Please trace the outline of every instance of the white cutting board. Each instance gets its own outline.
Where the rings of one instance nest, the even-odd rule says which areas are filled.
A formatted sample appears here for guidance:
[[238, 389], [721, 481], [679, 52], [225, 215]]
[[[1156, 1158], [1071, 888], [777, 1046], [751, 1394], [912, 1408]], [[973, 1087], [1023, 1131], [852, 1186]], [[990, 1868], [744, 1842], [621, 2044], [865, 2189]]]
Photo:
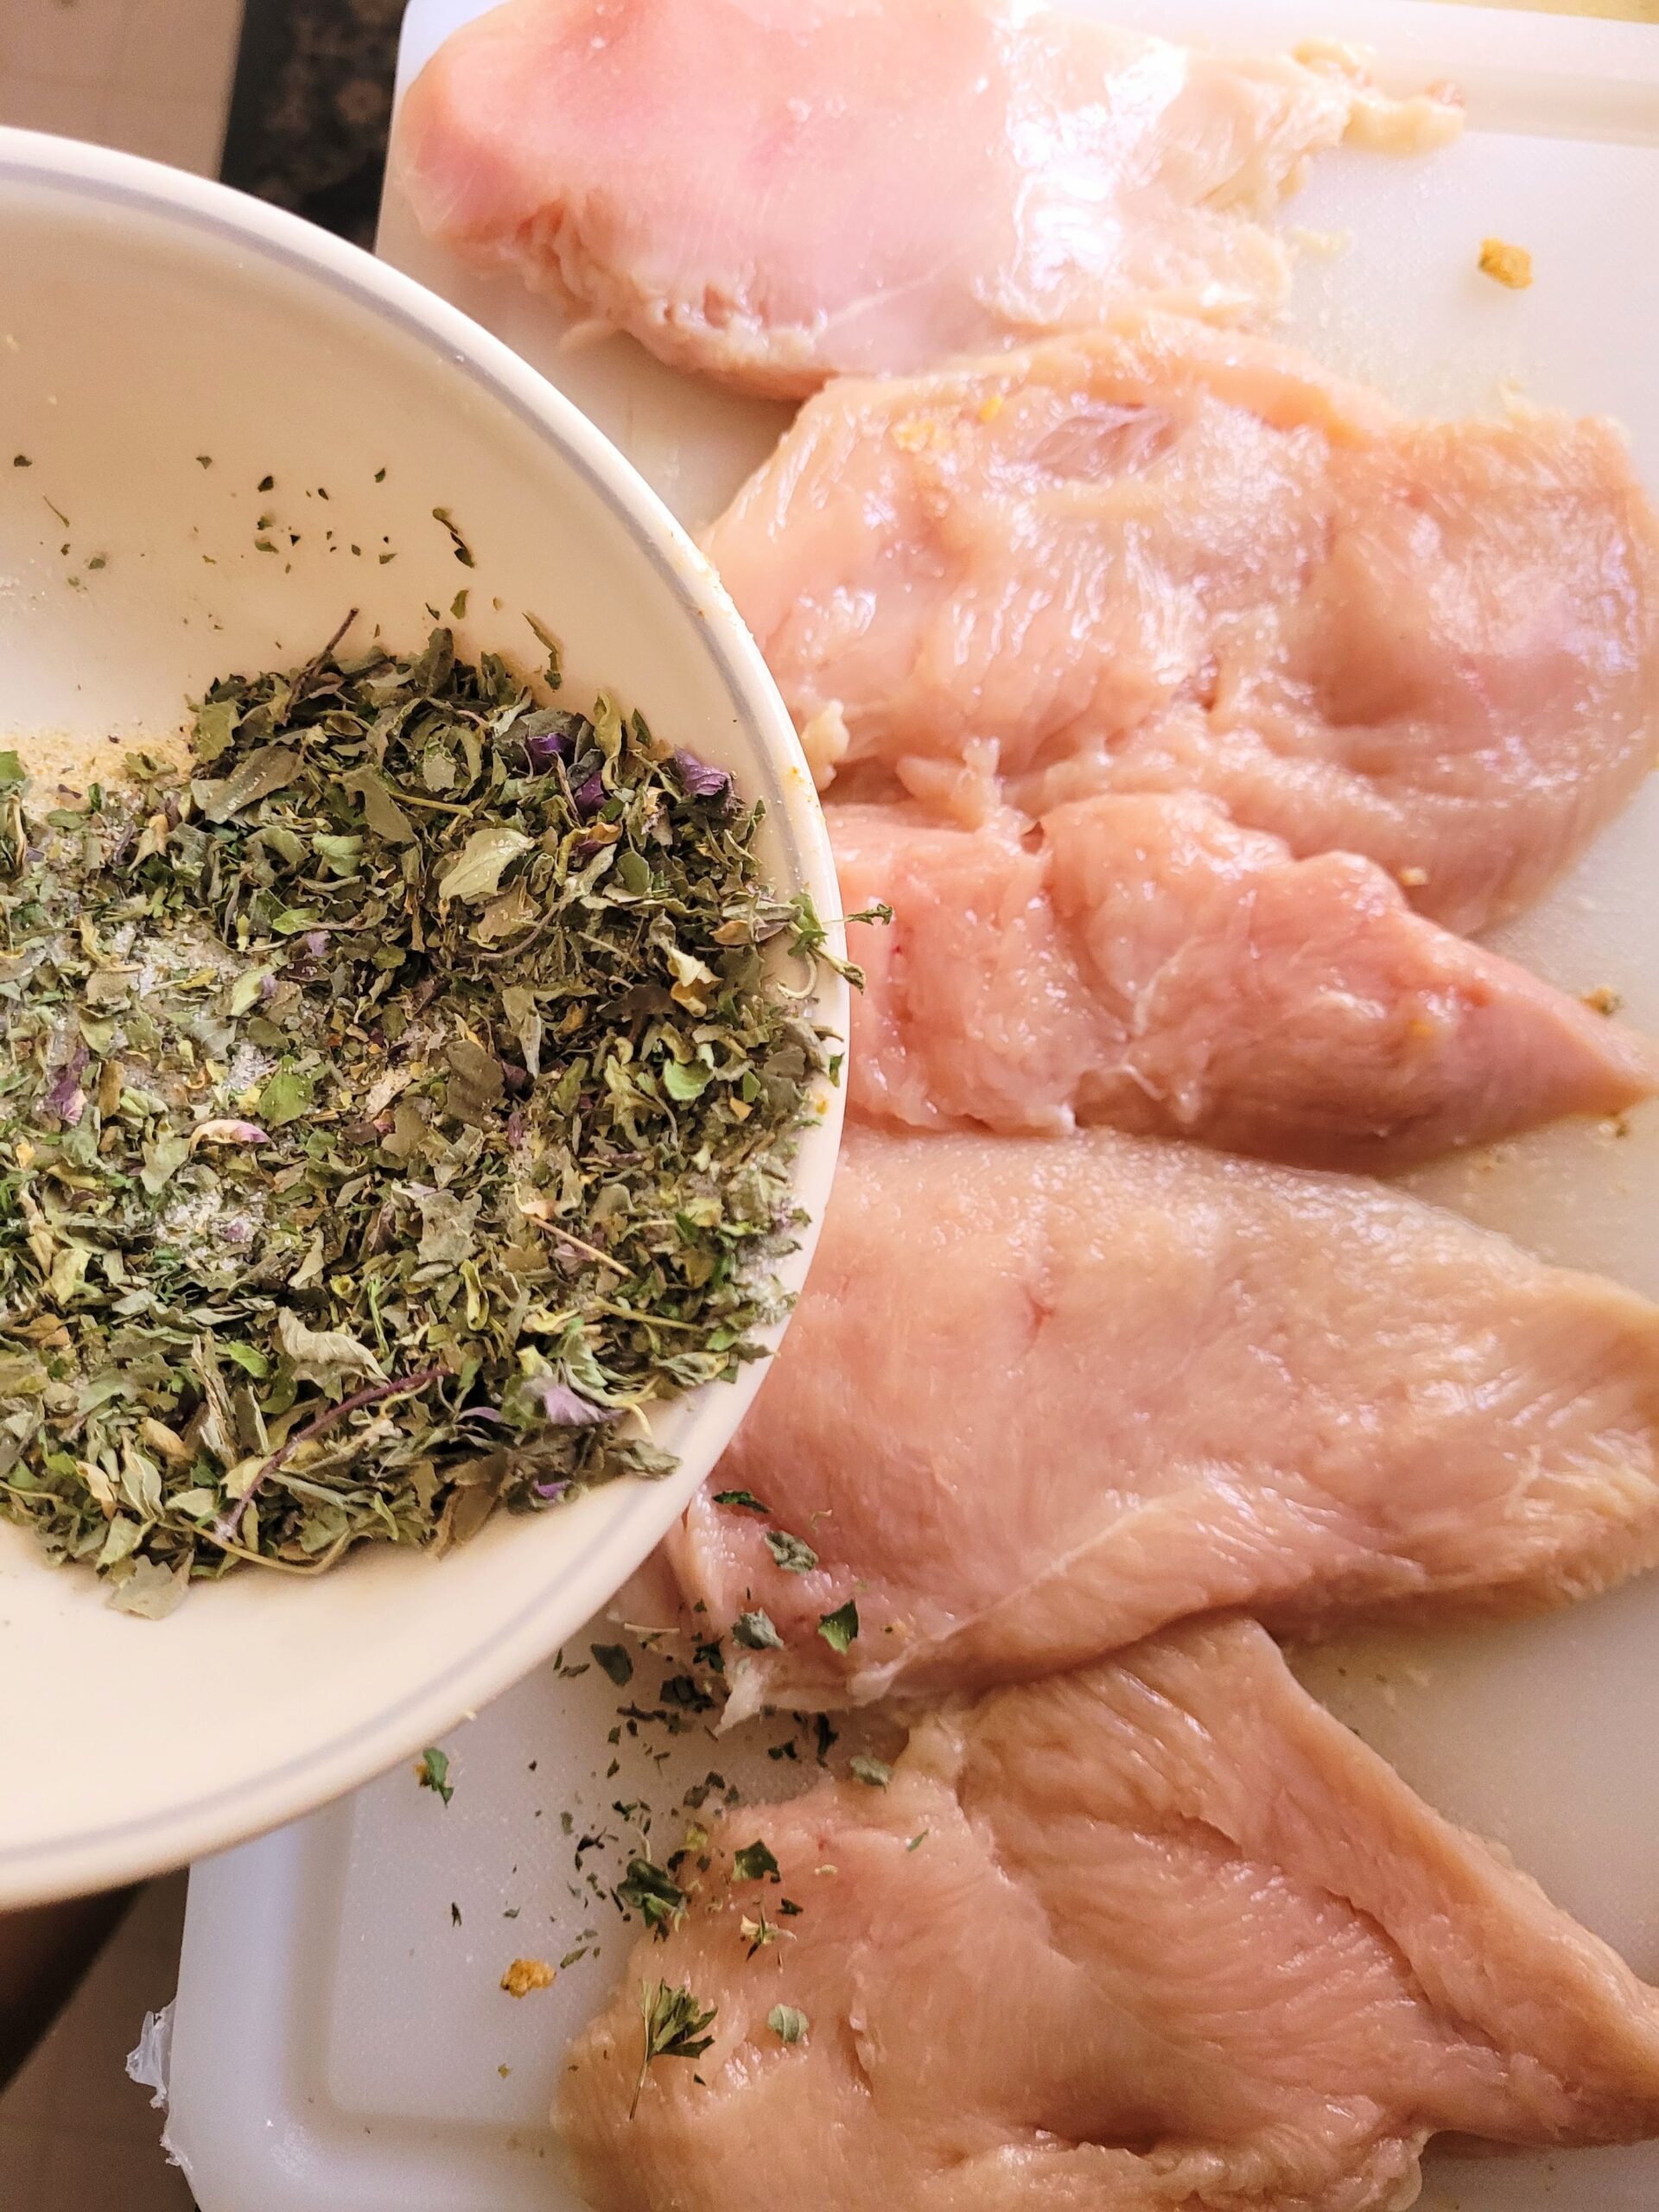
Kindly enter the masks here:
[[[451, 1740], [456, 1796], [447, 1809], [402, 1770], [310, 1820], [194, 1872], [173, 2048], [171, 2138], [209, 2212], [573, 2212], [546, 2120], [563, 2042], [607, 1991], [627, 1940], [612, 1910], [569, 1895], [575, 1836], [613, 1800], [645, 1795], [663, 1809], [711, 1767], [779, 1789], [801, 1767], [714, 1740], [696, 1719], [662, 1774], [637, 1750], [607, 1778], [620, 1692], [594, 1667], [575, 1681], [545, 1669]], [[1354, 234], [1345, 251], [1300, 267], [1289, 335], [1425, 410], [1482, 409], [1510, 381], [1537, 399], [1613, 413], [1630, 423], [1646, 478], [1659, 490], [1659, 29], [1382, 0], [1106, 0], [1099, 14], [1231, 46], [1273, 47], [1331, 32], [1376, 45], [1391, 85], [1455, 78], [1469, 93], [1471, 130], [1462, 145], [1420, 163], [1342, 154], [1321, 163], [1287, 226]], [[1659, 1980], [1659, 1579], [1548, 1621], [1501, 1631], [1376, 1640], [1318, 1654], [1307, 1678], [1439, 1807], [1503, 1841], [1559, 1899]], [[566, 353], [548, 308], [507, 278], [480, 278], [418, 239], [393, 185], [380, 250], [497, 330], [579, 401], [694, 527], [709, 518], [776, 436], [784, 411], [702, 390], [620, 340]], [[1420, 1185], [1557, 1258], [1602, 1268], [1659, 1296], [1659, 1116], [1649, 1110], [1624, 1135], [1574, 1128], [1419, 1178]], [[1504, 944], [1569, 988], [1615, 985], [1634, 1020], [1659, 1033], [1659, 782], [1544, 909], [1506, 933]], [[1477, 2163], [1434, 2159], [1423, 2202], [1434, 2212], [1653, 2212], [1659, 2197], [1659, 2149]], [[496, 1984], [514, 1956], [560, 1957], [597, 1927], [602, 1951], [563, 1973], [553, 1989], [515, 2004]], [[480, 10], [474, 0], [414, 0], [404, 27], [404, 81], [452, 25]], [[1537, 284], [1515, 296], [1475, 273], [1479, 242], [1492, 232], [1534, 250]], [[632, 1688], [653, 1695], [667, 1668], [653, 1662]], [[658, 1832], [671, 1848], [678, 1827], [664, 1808]]]

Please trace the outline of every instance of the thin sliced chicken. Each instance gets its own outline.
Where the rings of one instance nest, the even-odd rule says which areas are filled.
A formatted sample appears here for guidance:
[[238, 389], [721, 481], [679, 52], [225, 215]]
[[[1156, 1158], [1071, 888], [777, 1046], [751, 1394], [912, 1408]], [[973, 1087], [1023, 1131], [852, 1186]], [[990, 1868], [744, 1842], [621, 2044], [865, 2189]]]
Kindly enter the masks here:
[[[890, 1133], [850, 1128], [813, 1270], [775, 1367], [712, 1480], [666, 1543], [665, 1560], [702, 1636], [762, 1612], [784, 1647], [734, 1653], [733, 1712], [990, 1685], [1086, 1662], [1182, 1618], [1240, 1605], [1284, 1624], [1318, 1624], [1413, 1600], [1522, 1607], [1580, 1597], [1659, 1557], [1659, 1309], [1605, 1281], [1548, 1267], [1496, 1235], [1381, 1184], [1293, 1170], [1103, 1130], [1061, 1140]], [[809, 1572], [788, 1571], [766, 1539], [780, 1529], [817, 1554]], [[842, 1655], [818, 1624], [851, 1600], [860, 1632]], [[672, 1619], [645, 1585], [624, 1598], [632, 1620]], [[749, 1491], [767, 1515], [717, 1497]]]
[[[1383, 2212], [1414, 2201], [1422, 2144], [1438, 2131], [1537, 2147], [1630, 2140], [1659, 2133], [1659, 1994], [1478, 1839], [1444, 1821], [1301, 1689], [1262, 1630], [1242, 1620], [1173, 1632], [1084, 1673], [1006, 1692], [919, 1728], [887, 1789], [829, 1783], [792, 1803], [723, 1815], [704, 1855], [715, 1871], [667, 1943], [639, 1942], [617, 1998], [570, 2050], [558, 2113], [587, 2201], [600, 2212]], [[699, 2061], [655, 2060], [629, 2116], [643, 2053], [639, 1989], [683, 1986], [715, 2012]], [[733, 1854], [759, 1839], [771, 1848], [782, 1884], [735, 1878]], [[799, 2039], [786, 2044], [772, 2021], [780, 2005], [805, 2017]], [[753, 1933], [763, 1912], [777, 1935], [757, 1948]]]
[[1645, 1042], [1527, 973], [1413, 913], [1399, 887], [1372, 864], [1349, 854], [1295, 861], [1280, 840], [1242, 829], [1200, 797], [1104, 797], [1056, 809], [1035, 831], [1006, 812], [975, 830], [933, 820], [913, 806], [833, 806], [828, 810], [844, 904], [854, 912], [885, 902], [893, 923], [855, 931], [853, 950], [868, 978], [854, 1005], [849, 1105], [867, 1119], [914, 1127], [1065, 1133], [1080, 1119], [1136, 1132], [1190, 1135], [1226, 1148], [1303, 1165], [1388, 1170], [1574, 1114], [1616, 1114], [1659, 1088], [1659, 1057]]
[[1535, 899], [1628, 798], [1659, 751], [1659, 530], [1612, 425], [1538, 412], [1466, 423], [1414, 423], [1279, 346], [1155, 315], [918, 379], [837, 384], [810, 404], [706, 543], [838, 797], [874, 797], [898, 787], [974, 817], [1001, 791], [1027, 814], [1091, 791], [1202, 791], [1303, 855], [1342, 849], [1377, 861], [1436, 919], [1473, 931]]
[[1258, 222], [1295, 185], [1308, 158], [1344, 138], [1415, 147], [1456, 136], [1461, 111], [1443, 99], [1381, 100], [1344, 48], [1310, 52], [1310, 59], [1224, 60], [1014, 0], [512, 0], [452, 35], [410, 89], [400, 121], [398, 155], [415, 213], [430, 236], [474, 257], [508, 263], [577, 309], [632, 334], [665, 360], [756, 393], [798, 397], [836, 372], [901, 371], [1100, 320], [1114, 302], [1135, 295], [1223, 318], [1270, 310], [1286, 292], [1289, 257]]

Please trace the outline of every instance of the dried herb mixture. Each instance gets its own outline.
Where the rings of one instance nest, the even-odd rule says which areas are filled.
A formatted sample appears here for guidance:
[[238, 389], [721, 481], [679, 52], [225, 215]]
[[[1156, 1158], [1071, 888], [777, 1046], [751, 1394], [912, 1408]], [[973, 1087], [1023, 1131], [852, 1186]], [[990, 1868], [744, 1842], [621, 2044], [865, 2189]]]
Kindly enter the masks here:
[[54, 1559], [93, 1565], [123, 1609], [159, 1617], [199, 1578], [247, 1558], [286, 1573], [318, 1573], [360, 1540], [445, 1547], [474, 1531], [497, 1505], [535, 1511], [619, 1473], [665, 1471], [649, 1414], [672, 1395], [734, 1373], [781, 1303], [775, 1270], [794, 1238], [788, 1163], [817, 1077], [837, 1065], [809, 1008], [823, 934], [808, 900], [773, 895], [754, 852], [760, 809], [741, 805], [726, 773], [663, 744], [603, 696], [587, 715], [549, 706], [499, 658], [463, 664], [442, 628], [415, 658], [327, 651], [301, 671], [217, 682], [197, 712], [188, 772], [130, 757], [131, 785], [38, 812], [15, 755], [0, 753], [0, 1510], [31, 1529]]

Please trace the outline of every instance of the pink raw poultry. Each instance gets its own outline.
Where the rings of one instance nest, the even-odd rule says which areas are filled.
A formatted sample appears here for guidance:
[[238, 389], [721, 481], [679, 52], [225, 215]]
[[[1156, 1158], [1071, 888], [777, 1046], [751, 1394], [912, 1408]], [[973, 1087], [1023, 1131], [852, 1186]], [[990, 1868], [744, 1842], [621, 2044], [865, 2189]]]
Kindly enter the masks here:
[[792, 709], [846, 798], [907, 791], [972, 817], [1001, 792], [1027, 814], [1092, 791], [1201, 791], [1302, 855], [1345, 849], [1377, 861], [1438, 920], [1473, 931], [1535, 899], [1631, 794], [1659, 752], [1659, 530], [1613, 427], [1541, 412], [1495, 422], [1414, 423], [1282, 346], [1155, 315], [920, 378], [839, 383], [814, 400], [706, 543]]
[[[1659, 1553], [1659, 1309], [1607, 1281], [1545, 1265], [1503, 1238], [1379, 1183], [1287, 1169], [1104, 1129], [1064, 1139], [890, 1134], [850, 1128], [813, 1270], [779, 1358], [734, 1444], [664, 1550], [700, 1637], [763, 1613], [782, 1649], [752, 1630], [730, 1653], [735, 1711], [973, 1688], [1081, 1663], [1188, 1615], [1241, 1605], [1285, 1624], [1319, 1624], [1408, 1601], [1535, 1606], [1580, 1596], [1650, 1563]], [[818, 1632], [821, 1618], [853, 1600], [861, 1630], [843, 1654]], [[810, 1547], [807, 1572], [798, 1553], [766, 1541], [773, 1527]], [[645, 1586], [622, 1601], [629, 1619], [652, 1618]], [[729, 1489], [753, 1493], [768, 1516], [718, 1500]]]
[[1177, 1135], [1294, 1164], [1387, 1170], [1573, 1114], [1617, 1114], [1659, 1087], [1659, 1057], [1647, 1043], [1527, 973], [1413, 913], [1401, 889], [1370, 862], [1340, 853], [1296, 861], [1280, 840], [1236, 827], [1214, 803], [1194, 796], [1102, 797], [1058, 808], [1035, 830], [1004, 813], [974, 830], [931, 820], [913, 805], [831, 806], [829, 817], [846, 908], [891, 906], [892, 925], [854, 930], [852, 949], [868, 979], [853, 1002], [849, 1103], [865, 1118], [918, 1127], [1064, 1133], [1077, 1121]]
[[578, 308], [632, 334], [664, 359], [757, 393], [799, 396], [836, 372], [914, 370], [949, 356], [1099, 321], [1115, 301], [1139, 295], [1223, 317], [1272, 308], [1288, 283], [1286, 251], [1255, 223], [1293, 187], [1309, 156], [1351, 135], [1375, 143], [1433, 143], [1457, 133], [1459, 111], [1427, 98], [1396, 105], [1367, 90], [1341, 48], [1313, 59], [1225, 60], [1014, 0], [514, 0], [455, 33], [412, 86], [401, 115], [398, 154], [413, 208], [431, 236], [475, 257], [509, 263]]
[[[1262, 1630], [1240, 1621], [1168, 1634], [1085, 1672], [1000, 1694], [922, 1726], [886, 1789], [828, 1783], [792, 1804], [727, 1813], [688, 1863], [691, 1909], [665, 1942], [639, 1941], [615, 1999], [569, 2054], [558, 2111], [586, 2202], [607, 2212], [1390, 2212], [1414, 2201], [1423, 2141], [1439, 2131], [1539, 2147], [1626, 2140], [1659, 2133], [1659, 1995], [1479, 1840], [1435, 1815], [1385, 1764], [1304, 1694]], [[714, 2010], [700, 2058], [656, 2060], [641, 2083], [642, 1999], [666, 1983]], [[734, 1854], [762, 1840], [782, 1879], [744, 1878]]]

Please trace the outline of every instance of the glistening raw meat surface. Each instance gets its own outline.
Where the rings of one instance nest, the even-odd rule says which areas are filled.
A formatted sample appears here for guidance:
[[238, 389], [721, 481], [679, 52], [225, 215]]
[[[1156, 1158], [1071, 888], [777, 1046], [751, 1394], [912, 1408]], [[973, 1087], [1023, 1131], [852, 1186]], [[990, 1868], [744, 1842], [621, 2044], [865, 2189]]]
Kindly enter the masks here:
[[1659, 529], [1613, 425], [1533, 411], [1497, 421], [1414, 422], [1281, 346], [1156, 315], [919, 378], [842, 382], [815, 398], [705, 542], [838, 797], [877, 797], [900, 789], [974, 819], [1001, 794], [1029, 815], [1091, 791], [1202, 791], [1301, 855], [1349, 849], [1376, 861], [1435, 918], [1478, 930], [1536, 898], [1626, 801], [1659, 752]]
[[1100, 320], [1116, 300], [1149, 296], [1209, 316], [1257, 315], [1279, 302], [1289, 280], [1287, 251], [1258, 222], [1297, 181], [1308, 158], [1348, 136], [1371, 143], [1433, 144], [1457, 133], [1460, 111], [1427, 98], [1393, 104], [1370, 91], [1340, 48], [1300, 60], [1224, 59], [1013, 0], [512, 0], [452, 35], [409, 92], [397, 152], [413, 208], [431, 237], [476, 257], [510, 264], [575, 308], [632, 334], [664, 359], [753, 392], [798, 397], [838, 372], [894, 372]]
[[[664, 1550], [700, 1637], [762, 1609], [787, 1648], [732, 1653], [734, 1711], [978, 1687], [1082, 1663], [1184, 1617], [1236, 1605], [1299, 1626], [1430, 1599], [1522, 1607], [1564, 1601], [1615, 1581], [1659, 1555], [1659, 1310], [1606, 1281], [1554, 1268], [1453, 1215], [1371, 1180], [1295, 1171], [1103, 1129], [1060, 1140], [889, 1134], [850, 1128], [813, 1270], [780, 1354], [739, 1435]], [[769, 1524], [807, 1541], [817, 1556], [810, 1573], [785, 1572], [765, 1541]], [[843, 1656], [817, 1632], [820, 1617], [855, 1599], [861, 1631]], [[770, 1519], [713, 1500], [734, 1487], [763, 1500]], [[624, 1599], [626, 1618], [648, 1618], [644, 1589]]]
[[[559, 2109], [586, 2200], [600, 2212], [774, 2212], [779, 2205], [885, 2212], [1383, 2212], [1413, 2202], [1421, 2145], [1438, 2131], [1541, 2146], [1624, 2140], [1659, 2133], [1659, 1995], [1476, 1838], [1445, 1822], [1299, 1687], [1264, 1632], [1242, 1620], [1172, 1632], [1083, 1673], [1001, 1693], [921, 1727], [886, 1789], [829, 1783], [792, 1803], [723, 1815], [702, 1856], [712, 1869], [673, 1935], [637, 1944], [614, 2001], [570, 2050]], [[629, 2117], [642, 2050], [639, 1992], [665, 1980], [716, 2009], [702, 2058], [652, 2064]], [[782, 1882], [734, 1879], [733, 1853], [762, 1839], [777, 1859]], [[770, 2018], [781, 2004], [805, 2018], [799, 2040], [785, 2044]], [[752, 1932], [763, 1912], [780, 1935], [757, 1948]]]
[[854, 929], [851, 949], [868, 980], [854, 999], [849, 1103], [865, 1118], [912, 1127], [1065, 1133], [1078, 1121], [1179, 1135], [1292, 1164], [1388, 1170], [1574, 1114], [1616, 1114], [1653, 1092], [1659, 1058], [1646, 1042], [1519, 969], [1413, 912], [1401, 888], [1369, 861], [1342, 853], [1296, 861], [1280, 840], [1237, 827], [1216, 804], [1196, 796], [1104, 796], [1059, 807], [1034, 829], [1006, 812], [974, 829], [931, 819], [912, 804], [828, 809], [845, 909], [890, 906], [892, 924]]

